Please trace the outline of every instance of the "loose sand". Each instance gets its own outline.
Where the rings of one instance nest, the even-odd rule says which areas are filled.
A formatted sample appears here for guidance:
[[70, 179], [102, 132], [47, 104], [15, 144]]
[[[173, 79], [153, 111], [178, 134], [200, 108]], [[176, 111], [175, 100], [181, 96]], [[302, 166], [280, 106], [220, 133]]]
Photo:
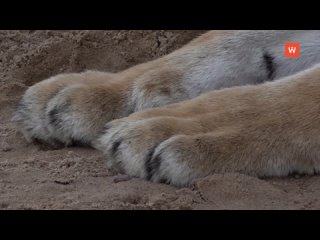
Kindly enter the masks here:
[[169, 185], [157, 184], [134, 178], [128, 181], [114, 182], [115, 177], [106, 167], [105, 160], [99, 152], [93, 149], [76, 147], [55, 150], [27, 143], [10, 122], [12, 114], [19, 99], [27, 87], [52, 75], [64, 72], [77, 72], [87, 69], [93, 69], [114, 72], [125, 69], [133, 65], [153, 59], [173, 51], [204, 31], [0, 31], [0, 209], [320, 209], [320, 176], [295, 176], [281, 179], [277, 178], [263, 180], [239, 174], [214, 175], [197, 181], [189, 188], [179, 189]]

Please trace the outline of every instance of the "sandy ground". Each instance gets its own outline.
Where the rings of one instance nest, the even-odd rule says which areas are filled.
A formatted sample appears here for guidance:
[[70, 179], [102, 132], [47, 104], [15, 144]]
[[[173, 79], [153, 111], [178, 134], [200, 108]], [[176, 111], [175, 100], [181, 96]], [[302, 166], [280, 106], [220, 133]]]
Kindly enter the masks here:
[[64, 72], [77, 72], [87, 69], [93, 69], [114, 72], [122, 70], [136, 64], [153, 59], [168, 53], [179, 47], [204, 31], [0, 31], [0, 209], [320, 209], [320, 176], [294, 176], [286, 178], [259, 179], [239, 174], [215, 175], [195, 181], [192, 187], [180, 189], [168, 185], [151, 183], [140, 179], [133, 179], [121, 182], [114, 182], [115, 176], [106, 167], [105, 160], [99, 152], [93, 149], [79, 147], [53, 150], [45, 147], [26, 143], [22, 136], [9, 121], [19, 99], [27, 87], [52, 75]]

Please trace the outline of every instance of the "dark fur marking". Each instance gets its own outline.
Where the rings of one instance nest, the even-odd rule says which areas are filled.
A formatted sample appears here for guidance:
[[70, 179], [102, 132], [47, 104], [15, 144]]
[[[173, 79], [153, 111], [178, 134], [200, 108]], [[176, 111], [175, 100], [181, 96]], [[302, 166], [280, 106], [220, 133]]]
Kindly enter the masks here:
[[57, 108], [53, 108], [53, 109], [49, 111], [49, 118], [50, 124], [57, 126], [61, 125], [61, 121], [58, 117], [59, 112]]
[[121, 139], [116, 141], [112, 144], [111, 153], [111, 155], [114, 156], [116, 154], [119, 147], [122, 141]]
[[111, 127], [111, 125], [107, 124], [102, 128], [101, 133], [102, 133], [106, 134], [107, 132]]
[[[51, 124], [55, 126], [61, 126], [62, 122], [61, 119], [58, 119], [58, 114], [59, 112], [63, 112], [68, 106], [69, 108], [70, 102], [68, 101], [63, 104], [59, 106], [55, 106], [48, 114], [49, 116], [49, 120], [50, 124]], [[51, 95], [48, 99], [46, 107], [46, 109], [48, 109], [48, 105], [50, 101], [58, 95], [62, 90], [66, 88], [66, 86], [62, 87], [57, 88], [55, 92], [51, 94]]]
[[267, 72], [267, 76], [269, 80], [273, 80], [274, 78], [275, 72], [276, 70], [274, 62], [274, 57], [268, 53], [266, 51], [263, 55], [263, 60], [265, 64]]
[[54, 107], [53, 109], [49, 111], [49, 118], [50, 124], [51, 124], [58, 127], [61, 126], [62, 126], [62, 121], [59, 117], [59, 113], [64, 112], [65, 112], [69, 105], [70, 104], [66, 103], [65, 104], [58, 106]]
[[153, 157], [154, 152], [156, 148], [155, 146], [154, 148], [150, 150], [146, 157], [145, 165], [146, 177], [147, 180], [151, 180], [152, 176], [157, 172], [160, 166], [161, 162], [161, 157], [159, 153], [157, 156]]

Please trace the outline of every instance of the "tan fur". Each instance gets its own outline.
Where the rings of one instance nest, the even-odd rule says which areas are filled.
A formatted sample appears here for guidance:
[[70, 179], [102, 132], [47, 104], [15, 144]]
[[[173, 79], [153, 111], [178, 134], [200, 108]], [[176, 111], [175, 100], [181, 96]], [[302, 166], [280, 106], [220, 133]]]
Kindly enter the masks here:
[[[261, 177], [266, 176], [283, 176], [294, 172], [312, 174], [320, 171], [320, 129], [319, 125], [320, 119], [320, 65], [313, 69], [279, 81], [262, 85], [232, 88], [213, 92], [188, 101], [133, 114], [127, 118], [113, 121], [108, 126], [118, 132], [106, 141], [111, 143], [122, 138], [122, 144], [132, 156], [141, 154], [146, 155], [152, 146], [156, 146], [155, 152], [165, 156], [180, 155], [176, 159], [187, 165], [194, 172], [192, 178], [204, 176], [213, 173], [221, 173], [235, 171]], [[97, 148], [103, 151], [111, 159], [104, 135], [97, 142]], [[187, 183], [180, 180], [170, 179], [169, 181], [182, 186]], [[158, 180], [165, 176], [158, 176], [153, 179]], [[126, 138], [130, 141], [128, 145], [124, 142]], [[136, 174], [141, 177], [145, 177], [145, 175]]]
[[[159, 59], [139, 65], [119, 73], [112, 74], [93, 72], [60, 75], [53, 80], [42, 82], [30, 88], [24, 97], [24, 107], [15, 117], [18, 126], [25, 134], [28, 139], [38, 138], [52, 144], [57, 140], [67, 145], [71, 144], [73, 139], [92, 145], [105, 154], [108, 165], [127, 174], [155, 181], [160, 181], [182, 186], [189, 184], [193, 179], [214, 173], [239, 172], [260, 177], [269, 176], [285, 176], [294, 172], [306, 174], [318, 173], [320, 169], [320, 65], [292, 74], [278, 80], [256, 85], [252, 84], [244, 86], [246, 82], [234, 83], [233, 87], [209, 92], [197, 88], [197, 80], [193, 80], [194, 88], [188, 89], [191, 77], [202, 67], [201, 62], [207, 51], [214, 51], [212, 58], [222, 55], [219, 45], [238, 40], [233, 38], [233, 31], [210, 31], [187, 45], [183, 48]], [[25, 121], [33, 118], [40, 122], [40, 127], [30, 130]], [[257, 70], [257, 77], [262, 76], [263, 68]], [[246, 68], [242, 71], [250, 73], [251, 69]], [[293, 36], [301, 37], [300, 32]]]

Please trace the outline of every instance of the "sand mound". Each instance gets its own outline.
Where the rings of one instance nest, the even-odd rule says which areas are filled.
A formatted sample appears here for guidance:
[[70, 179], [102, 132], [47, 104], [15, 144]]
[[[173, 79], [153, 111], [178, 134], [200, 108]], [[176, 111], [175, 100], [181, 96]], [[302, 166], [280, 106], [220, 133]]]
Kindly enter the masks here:
[[192, 187], [180, 189], [162, 184], [157, 184], [134, 178], [128, 181], [115, 183], [114, 174], [108, 171], [101, 153], [91, 149], [84, 148], [48, 149], [27, 143], [11, 124], [10, 119], [18, 100], [27, 87], [52, 75], [65, 72], [78, 72], [88, 69], [116, 72], [127, 68], [133, 65], [153, 59], [173, 51], [204, 31], [0, 31], [0, 209], [316, 209], [320, 207], [320, 177], [296, 177], [263, 180], [238, 174], [215, 175], [195, 181]]

